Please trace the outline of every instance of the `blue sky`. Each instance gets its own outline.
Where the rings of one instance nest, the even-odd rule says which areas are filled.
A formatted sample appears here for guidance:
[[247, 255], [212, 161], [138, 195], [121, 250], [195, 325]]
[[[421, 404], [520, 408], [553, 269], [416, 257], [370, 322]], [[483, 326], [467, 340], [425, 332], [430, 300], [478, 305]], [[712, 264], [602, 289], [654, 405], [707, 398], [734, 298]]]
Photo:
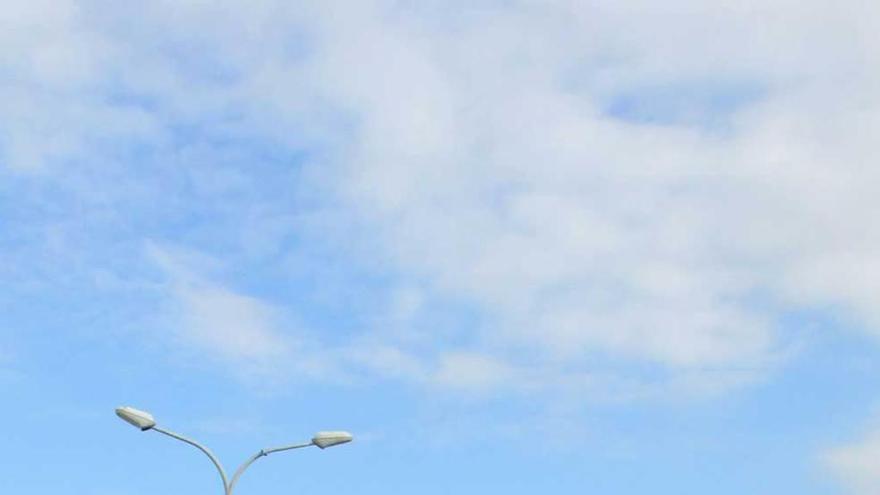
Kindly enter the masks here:
[[260, 448], [306, 439], [318, 429], [348, 429], [357, 437], [352, 445], [272, 455], [256, 464], [239, 485], [240, 493], [461, 493], [874, 494], [880, 489], [880, 419], [876, 384], [880, 373], [880, 231], [875, 223], [879, 117], [877, 8], [860, 2], [547, 1], [401, 2], [147, 2], [136, 15], [118, 3], [88, 0], [12, 1], [0, 11], [0, 379], [7, 400], [0, 412], [0, 489], [28, 494], [210, 493], [220, 487], [208, 461], [193, 449], [153, 433], [139, 433], [112, 415], [120, 404], [150, 410], [163, 426], [203, 440], [232, 468]]

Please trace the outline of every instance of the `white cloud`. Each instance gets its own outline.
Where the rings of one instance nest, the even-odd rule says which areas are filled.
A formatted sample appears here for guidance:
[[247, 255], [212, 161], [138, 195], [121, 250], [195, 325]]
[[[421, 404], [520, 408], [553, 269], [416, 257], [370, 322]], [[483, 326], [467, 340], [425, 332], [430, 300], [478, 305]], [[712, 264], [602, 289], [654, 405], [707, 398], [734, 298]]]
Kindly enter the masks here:
[[[773, 205], [755, 195], [767, 172], [748, 155], [754, 144], [753, 125], [729, 137], [705, 135], [700, 129], [636, 125], [602, 115], [600, 95], [622, 84], [657, 84], [671, 81], [711, 80], [719, 64], [703, 58], [706, 45], [689, 38], [692, 49], [663, 36], [686, 32], [715, 39], [718, 30], [688, 29], [707, 22], [730, 29], [722, 18], [696, 4], [682, 3], [678, 25], [657, 33], [659, 23], [633, 22], [671, 43], [676, 57], [662, 60], [670, 74], [656, 74], [653, 40], [621, 40], [627, 53], [603, 52], [601, 44], [616, 45], [615, 37], [603, 31], [587, 12], [620, 24], [627, 9], [606, 5], [596, 9], [565, 4], [560, 10], [500, 9], [463, 17], [453, 26], [424, 25], [421, 18], [378, 11], [331, 17], [326, 54], [315, 63], [333, 97], [346, 101], [362, 123], [340, 175], [342, 197], [383, 243], [400, 270], [424, 280], [436, 297], [463, 297], [476, 303], [496, 320], [478, 340], [534, 351], [549, 363], [585, 363], [597, 352], [628, 359], [647, 360], [687, 371], [726, 368], [761, 367], [773, 359], [779, 346], [770, 314], [750, 299], [763, 290], [778, 298], [782, 289], [761, 271], [765, 266], [790, 274], [767, 248], [752, 246], [751, 232], [763, 221], [781, 222], [801, 205], [776, 196], [786, 205]], [[736, 77], [753, 78], [770, 88], [783, 83], [762, 49], [756, 58], [729, 66]], [[761, 30], [761, 25], [742, 24], [752, 13], [735, 11], [725, 18], [733, 25]], [[756, 218], [736, 209], [758, 203], [771, 207]], [[772, 136], [782, 148], [799, 146], [798, 136]], [[585, 71], [583, 88], [566, 87], [566, 77], [577, 79], [577, 71]], [[783, 250], [796, 249], [801, 239], [782, 236]], [[738, 46], [722, 36], [718, 57]], [[763, 118], [784, 116], [794, 108], [786, 107]], [[610, 56], [606, 70], [593, 65]], [[342, 77], [344, 71], [356, 71], [356, 79]], [[800, 164], [792, 163], [795, 186]], [[598, 74], [614, 78], [590, 82]], [[773, 177], [790, 180], [785, 170]], [[620, 32], [642, 32], [631, 27]]]
[[517, 389], [527, 384], [514, 383], [517, 379], [516, 372], [506, 364], [483, 355], [464, 353], [454, 353], [442, 356], [439, 366], [432, 379], [439, 385], [461, 390], [482, 391], [500, 388], [510, 388]]
[[[259, 137], [312, 151], [299, 190], [320, 191], [321, 203], [351, 230], [317, 221], [307, 240], [334, 238], [357, 261], [394, 276], [393, 285], [419, 289], [389, 294], [389, 318], [410, 332], [363, 331], [369, 353], [336, 348], [324, 351], [374, 372], [438, 384], [494, 386], [519, 376], [550, 385], [607, 375], [627, 382], [626, 367], [647, 362], [665, 384], [710, 389], [751, 381], [780, 359], [789, 344], [775, 326], [780, 312], [819, 305], [842, 307], [880, 335], [873, 273], [880, 264], [880, 230], [869, 213], [876, 210], [878, 103], [878, 7], [862, 2], [603, 1], [483, 2], [401, 4], [397, 2], [320, 2], [294, 10], [278, 2], [167, 5], [147, 9], [135, 26], [109, 8], [99, 17], [97, 3], [22, 4], [6, 11], [2, 56], [23, 83], [0, 86], [14, 104], [2, 119], [4, 161], [18, 168], [37, 168], [89, 153], [102, 136], [164, 148], [177, 126], [201, 128], [229, 143]], [[174, 290], [190, 341], [226, 359], [245, 361], [268, 356], [290, 344], [277, 331], [277, 307], [204, 279], [178, 282]], [[619, 99], [661, 88], [690, 106], [688, 89], [697, 86], [716, 125], [704, 129], [698, 120], [628, 120], [610, 110]], [[452, 345], [435, 326], [419, 325], [414, 315], [450, 300], [475, 308], [482, 318]], [[741, 88], [752, 96], [730, 106], [724, 102]], [[211, 176], [192, 178], [210, 191]]]
[[169, 308], [171, 325], [176, 330], [172, 338], [174, 342], [208, 358], [233, 365], [239, 371], [249, 373], [270, 371], [279, 367], [283, 360], [296, 350], [298, 333], [293, 329], [282, 330], [281, 312], [271, 305], [259, 299], [236, 292], [208, 279], [198, 270], [204, 270], [205, 265], [218, 265], [216, 261], [196, 253], [178, 252], [152, 244], [148, 248], [148, 253], [164, 270], [168, 278], [167, 293], [171, 302]]
[[337, 362], [346, 364], [356, 369], [365, 370], [372, 374], [407, 381], [423, 382], [429, 376], [423, 361], [395, 346], [357, 343], [341, 351], [341, 356], [337, 357]]
[[271, 358], [284, 354], [286, 345], [274, 329], [271, 308], [256, 299], [213, 286], [181, 287], [174, 292], [183, 308], [184, 337], [226, 358], [247, 360]]
[[880, 431], [873, 431], [857, 442], [830, 450], [823, 457], [824, 464], [833, 472], [843, 485], [849, 489], [849, 493], [856, 495], [869, 495], [876, 494], [880, 488]]
[[99, 149], [119, 144], [123, 139], [129, 142], [145, 139], [156, 139], [158, 130], [153, 116], [133, 106], [114, 104], [111, 85], [121, 54], [115, 40], [108, 38], [89, 24], [89, 8], [83, 3], [70, 0], [61, 1], [7, 2], [0, 16], [0, 64], [11, 77], [6, 77], [0, 85], [0, 96], [5, 102], [0, 130], [0, 165], [22, 170], [40, 170], [48, 165], [84, 159], [95, 160]]

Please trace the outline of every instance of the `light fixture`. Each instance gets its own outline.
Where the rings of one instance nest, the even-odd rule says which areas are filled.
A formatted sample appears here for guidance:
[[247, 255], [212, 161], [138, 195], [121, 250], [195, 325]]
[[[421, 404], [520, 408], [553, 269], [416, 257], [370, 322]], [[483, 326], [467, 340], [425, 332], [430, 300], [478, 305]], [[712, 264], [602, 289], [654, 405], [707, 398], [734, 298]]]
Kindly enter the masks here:
[[126, 406], [115, 409], [117, 416], [143, 431], [149, 430], [154, 427], [156, 423], [153, 417], [150, 413]]
[[343, 431], [323, 431], [315, 434], [312, 440], [312, 444], [322, 449], [350, 442], [354, 439], [350, 433]]
[[231, 495], [238, 481], [247, 468], [256, 461], [261, 458], [277, 452], [316, 446], [322, 449], [350, 442], [354, 439], [350, 433], [343, 431], [323, 431], [316, 433], [309, 442], [294, 444], [271, 448], [262, 449], [242, 464], [233, 475], [232, 480], [228, 479], [225, 471], [219, 460], [208, 448], [196, 441], [158, 426], [154, 418], [150, 413], [126, 406], [117, 408], [116, 413], [120, 418], [143, 431], [150, 430], [157, 432], [196, 447], [208, 456], [217, 469], [222, 481], [225, 495]]

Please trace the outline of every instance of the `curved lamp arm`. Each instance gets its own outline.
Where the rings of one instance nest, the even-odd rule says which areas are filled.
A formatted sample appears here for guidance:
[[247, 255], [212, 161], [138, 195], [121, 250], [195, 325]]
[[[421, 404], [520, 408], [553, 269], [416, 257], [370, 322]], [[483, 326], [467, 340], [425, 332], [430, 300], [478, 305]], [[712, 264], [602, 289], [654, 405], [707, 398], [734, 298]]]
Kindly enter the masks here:
[[272, 453], [283, 451], [313, 446], [313, 441], [308, 443], [296, 444], [287, 446], [265, 449], [259, 451], [246, 461], [237, 469], [228, 485], [226, 495], [232, 495], [234, 488], [242, 474], [246, 471], [248, 467], [261, 457], [265, 457]]
[[232, 492], [228, 483], [227, 476], [221, 464], [214, 454], [206, 447], [193, 440], [167, 430], [161, 428], [157, 426], [150, 427], [150, 429], [189, 444], [199, 449], [208, 456], [217, 469], [222, 479], [224, 491], [227, 495]]

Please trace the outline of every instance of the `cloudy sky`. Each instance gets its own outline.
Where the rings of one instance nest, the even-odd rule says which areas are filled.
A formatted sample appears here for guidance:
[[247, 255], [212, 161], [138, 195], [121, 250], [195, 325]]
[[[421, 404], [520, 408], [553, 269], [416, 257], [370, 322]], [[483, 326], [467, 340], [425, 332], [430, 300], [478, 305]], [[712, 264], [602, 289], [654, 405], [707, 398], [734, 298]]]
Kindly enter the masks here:
[[358, 439], [349, 447], [278, 454], [258, 463], [239, 486], [242, 493], [532, 493], [873, 495], [880, 492], [880, 154], [880, 7], [863, 0], [600, 0], [150, 1], [138, 5], [98, 0], [4, 0], [0, 9], [0, 388], [0, 489], [21, 494], [143, 495], [153, 493], [221, 493], [210, 464], [193, 449], [152, 433], [139, 433], [113, 416], [119, 404], [150, 410], [164, 426], [198, 438], [213, 447], [230, 468], [260, 448], [301, 440], [319, 429], [350, 429]]

